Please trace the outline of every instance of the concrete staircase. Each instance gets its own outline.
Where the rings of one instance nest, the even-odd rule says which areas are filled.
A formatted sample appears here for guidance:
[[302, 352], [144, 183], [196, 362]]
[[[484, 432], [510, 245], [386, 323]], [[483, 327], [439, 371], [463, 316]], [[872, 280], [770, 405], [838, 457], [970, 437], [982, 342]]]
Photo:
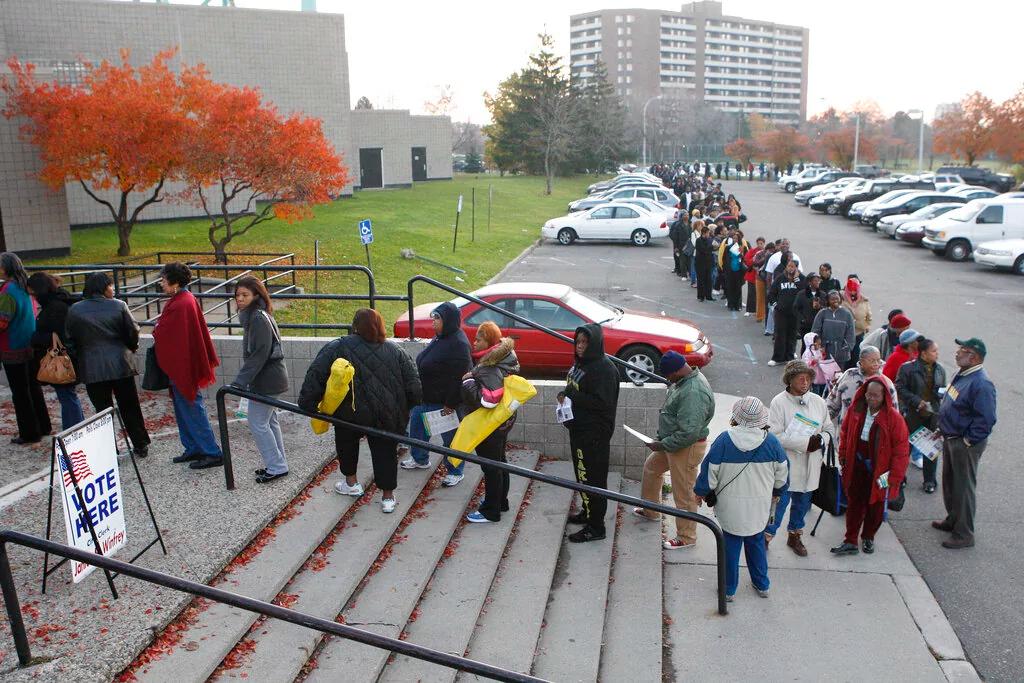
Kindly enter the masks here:
[[[469, 463], [463, 483], [452, 490], [440, 487], [440, 471], [426, 470], [400, 471], [396, 513], [384, 516], [379, 509], [379, 494], [356, 501], [333, 493], [333, 477], [318, 485], [297, 515], [279, 525], [272, 539], [246, 564], [222, 578], [230, 590], [371, 631], [554, 681], [661, 681], [663, 623], [661, 525], [644, 522], [614, 504], [608, 505], [607, 540], [577, 545], [565, 541], [573, 496], [570, 490], [512, 476], [508, 511], [497, 524], [467, 524], [463, 517], [477, 505], [482, 492], [480, 467]], [[178, 682], [214, 680], [345, 682], [470, 680], [473, 676], [308, 629], [213, 604], [179, 629], [178, 645], [134, 673], [140, 681]], [[509, 451], [510, 462], [572, 479], [569, 462], [541, 462], [537, 452]], [[612, 474], [608, 488], [636, 494], [639, 486]], [[368, 484], [369, 472], [360, 470], [359, 478]]]

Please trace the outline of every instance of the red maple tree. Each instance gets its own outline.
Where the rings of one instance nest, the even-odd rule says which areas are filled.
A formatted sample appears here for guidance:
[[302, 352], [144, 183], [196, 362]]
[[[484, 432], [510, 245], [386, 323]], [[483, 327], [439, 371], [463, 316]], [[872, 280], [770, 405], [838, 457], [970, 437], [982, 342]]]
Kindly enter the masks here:
[[761, 153], [761, 149], [753, 140], [745, 138], [739, 138], [725, 146], [724, 151], [726, 156], [741, 163], [742, 168], [746, 170], [753, 159]]
[[837, 167], [852, 170], [856, 150], [856, 158], [860, 160], [877, 158], [877, 152], [875, 138], [862, 130], [858, 140], [856, 131], [853, 126], [848, 126], [841, 129], [822, 133], [818, 139], [818, 146], [821, 153], [821, 157], [829, 161]]
[[935, 119], [932, 124], [933, 128], [934, 150], [939, 153], [946, 153], [965, 160], [968, 165], [973, 165], [976, 159], [991, 151], [994, 147], [993, 122], [997, 111], [992, 100], [976, 91], [964, 97], [956, 108]]
[[1013, 163], [1024, 164], [1024, 86], [1010, 98], [1000, 104], [995, 113], [994, 128], [993, 132], [995, 151], [1003, 158]]
[[790, 126], [780, 126], [779, 128], [765, 132], [756, 138], [757, 144], [778, 169], [783, 169], [800, 158], [805, 156], [809, 143], [808, 138]]

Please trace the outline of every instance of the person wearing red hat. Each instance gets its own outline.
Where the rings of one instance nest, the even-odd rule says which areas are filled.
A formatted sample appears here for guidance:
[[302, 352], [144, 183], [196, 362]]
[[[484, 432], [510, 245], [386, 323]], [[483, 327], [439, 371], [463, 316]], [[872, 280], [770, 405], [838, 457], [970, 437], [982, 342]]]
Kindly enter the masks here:
[[911, 326], [911, 320], [905, 315], [901, 309], [892, 309], [887, 316], [887, 324], [863, 337], [862, 344], [873, 346], [879, 350], [883, 361], [887, 359], [894, 349], [899, 345], [899, 334]]
[[871, 308], [869, 300], [862, 294], [862, 284], [857, 275], [851, 274], [848, 278], [845, 288], [842, 293], [842, 306], [850, 311], [854, 318], [855, 326], [855, 345], [850, 359], [844, 369], [851, 367], [858, 361], [860, 346], [865, 336], [871, 327]]

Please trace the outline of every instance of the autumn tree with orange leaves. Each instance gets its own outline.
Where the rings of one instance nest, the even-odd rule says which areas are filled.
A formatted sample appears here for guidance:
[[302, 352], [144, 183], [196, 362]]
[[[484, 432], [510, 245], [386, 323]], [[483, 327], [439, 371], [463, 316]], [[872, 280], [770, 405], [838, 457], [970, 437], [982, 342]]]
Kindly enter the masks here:
[[778, 169], [784, 169], [789, 165], [805, 155], [809, 144], [808, 138], [790, 126], [782, 126], [774, 130], [767, 131], [756, 138], [756, 143], [764, 153]]
[[742, 168], [746, 170], [754, 157], [758, 156], [761, 152], [760, 148], [753, 140], [744, 138], [739, 138], [725, 146], [724, 151], [726, 156], [741, 163]]
[[956, 108], [935, 119], [932, 124], [934, 133], [934, 150], [939, 153], [948, 153], [954, 157], [965, 160], [967, 165], [973, 165], [975, 160], [994, 149], [994, 132], [993, 123], [996, 116], [996, 108], [992, 100], [976, 91], [964, 97]]
[[995, 150], [999, 156], [1013, 163], [1024, 164], [1024, 86], [1010, 98], [999, 105], [995, 115], [993, 136]]

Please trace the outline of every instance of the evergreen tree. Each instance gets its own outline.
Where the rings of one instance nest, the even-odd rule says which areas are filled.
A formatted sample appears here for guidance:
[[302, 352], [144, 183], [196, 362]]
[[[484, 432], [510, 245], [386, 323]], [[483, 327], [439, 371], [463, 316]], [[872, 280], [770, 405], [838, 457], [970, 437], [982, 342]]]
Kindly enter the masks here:
[[573, 83], [574, 93], [579, 103], [578, 127], [575, 136], [577, 150], [574, 159], [575, 170], [595, 172], [614, 166], [624, 155], [626, 109], [607, 76], [607, 69], [602, 61], [598, 60], [591, 75], [585, 84]]

